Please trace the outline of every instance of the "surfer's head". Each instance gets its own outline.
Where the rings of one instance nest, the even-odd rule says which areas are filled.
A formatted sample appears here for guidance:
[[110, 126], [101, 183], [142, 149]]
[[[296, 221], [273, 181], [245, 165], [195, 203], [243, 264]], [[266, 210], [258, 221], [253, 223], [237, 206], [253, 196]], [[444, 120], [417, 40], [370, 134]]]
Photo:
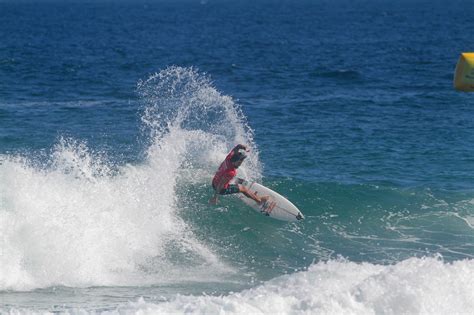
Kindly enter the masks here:
[[232, 156], [230, 160], [234, 167], [238, 168], [242, 163], [247, 156], [244, 150], [240, 150], [236, 152], [235, 152], [233, 156]]

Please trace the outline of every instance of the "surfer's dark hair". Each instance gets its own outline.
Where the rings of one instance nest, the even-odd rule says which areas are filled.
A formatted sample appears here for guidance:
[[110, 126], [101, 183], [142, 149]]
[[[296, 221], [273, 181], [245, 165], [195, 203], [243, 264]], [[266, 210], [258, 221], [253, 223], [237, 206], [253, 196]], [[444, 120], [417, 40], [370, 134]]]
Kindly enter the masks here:
[[235, 152], [231, 158], [230, 161], [233, 162], [243, 161], [247, 156], [245, 153], [241, 152]]

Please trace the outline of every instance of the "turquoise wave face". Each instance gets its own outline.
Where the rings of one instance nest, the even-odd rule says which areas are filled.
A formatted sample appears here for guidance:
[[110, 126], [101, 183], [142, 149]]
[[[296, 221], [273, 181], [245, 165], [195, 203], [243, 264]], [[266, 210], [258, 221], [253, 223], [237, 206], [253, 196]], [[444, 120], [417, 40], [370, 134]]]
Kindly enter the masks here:
[[351, 261], [364, 261], [380, 264], [392, 263], [412, 257], [432, 256], [441, 255], [447, 261], [472, 258], [473, 242], [474, 195], [470, 193], [457, 193], [419, 188], [401, 188], [363, 184], [358, 185], [331, 183], [311, 183], [303, 181], [270, 177], [264, 179], [264, 184], [284, 195], [297, 205], [305, 215], [306, 220], [295, 223], [284, 223], [264, 217], [247, 207], [236, 198], [226, 197], [217, 209], [205, 205], [209, 192], [204, 183], [181, 190], [184, 210], [183, 217], [194, 229], [197, 235], [211, 243], [213, 248], [217, 248], [221, 256], [245, 269], [249, 269], [265, 280], [286, 271], [302, 270], [314, 262], [343, 257]]

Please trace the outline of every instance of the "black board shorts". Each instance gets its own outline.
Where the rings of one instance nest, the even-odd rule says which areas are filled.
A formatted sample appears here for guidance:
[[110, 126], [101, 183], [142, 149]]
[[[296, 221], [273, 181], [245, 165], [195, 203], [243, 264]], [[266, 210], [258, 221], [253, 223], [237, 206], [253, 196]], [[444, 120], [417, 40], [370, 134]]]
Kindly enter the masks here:
[[226, 195], [239, 193], [240, 191], [238, 184], [230, 184], [227, 188], [223, 189], [217, 193], [220, 195]]

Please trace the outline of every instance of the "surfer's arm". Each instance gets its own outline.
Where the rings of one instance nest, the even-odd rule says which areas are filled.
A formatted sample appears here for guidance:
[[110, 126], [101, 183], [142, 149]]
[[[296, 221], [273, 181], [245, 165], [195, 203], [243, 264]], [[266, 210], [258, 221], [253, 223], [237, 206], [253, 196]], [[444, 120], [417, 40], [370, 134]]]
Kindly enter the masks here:
[[217, 185], [219, 186], [215, 188], [214, 194], [213, 196], [209, 201], [210, 204], [216, 205], [218, 201], [218, 194], [219, 196], [218, 192], [221, 191], [217, 189], [219, 189], [221, 185]]
[[245, 151], [249, 152], [249, 150], [247, 146], [240, 144], [238, 144], [229, 152], [225, 159], [225, 161], [230, 162], [230, 160], [234, 154], [237, 154], [240, 149], [244, 149]]
[[213, 197], [209, 200], [209, 203], [215, 205], [218, 203], [218, 199], [219, 191], [222, 189], [224, 181], [222, 177], [219, 182], [214, 188], [214, 190], [215, 188]]

